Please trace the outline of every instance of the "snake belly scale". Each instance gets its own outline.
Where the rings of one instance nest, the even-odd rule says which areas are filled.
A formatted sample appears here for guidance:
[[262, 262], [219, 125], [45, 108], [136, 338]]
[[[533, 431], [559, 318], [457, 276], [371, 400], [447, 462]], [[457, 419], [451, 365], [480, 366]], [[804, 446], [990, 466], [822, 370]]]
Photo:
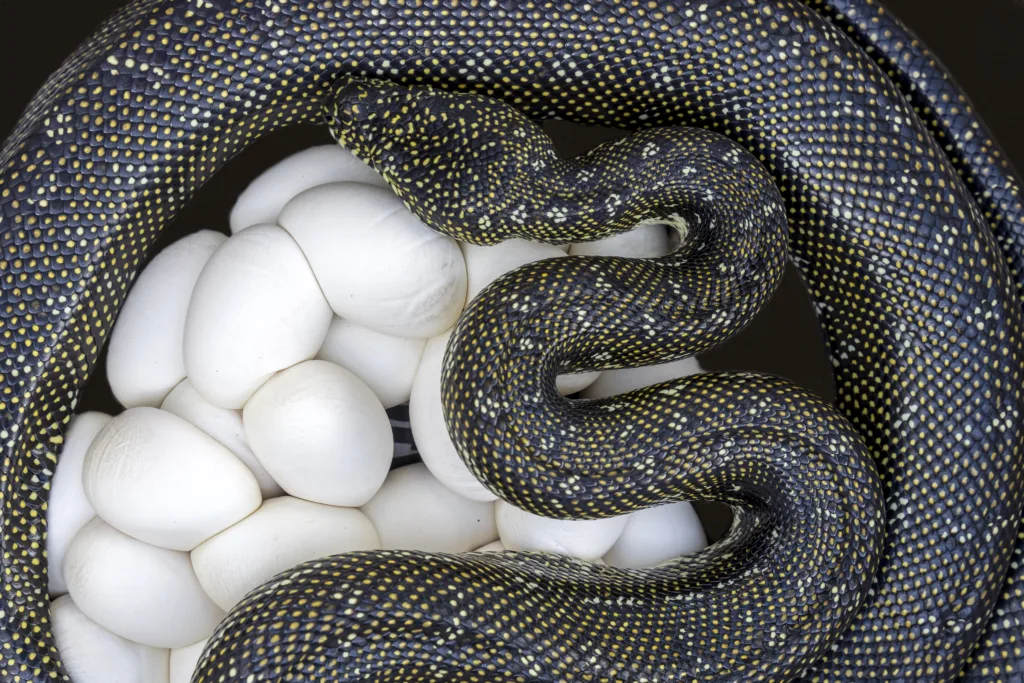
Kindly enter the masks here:
[[[1021, 213], [1015, 177], [966, 106], [951, 115], [948, 96], [963, 97], [935, 62], [908, 69], [889, 56], [900, 38], [855, 27], [893, 21], [872, 2], [813, 3], [849, 32], [805, 4], [783, 0], [694, 2], [477, 1], [438, 3], [353, 0], [266, 3], [241, 0], [136, 0], [105, 24], [43, 87], [0, 153], [0, 416], [3, 577], [0, 583], [0, 678], [40, 682], [65, 676], [48, 625], [44, 547], [46, 497], [64, 427], [133, 277], [161, 228], [216, 169], [263, 132], [316, 119], [340, 76], [361, 76], [498, 98], [531, 118], [560, 117], [633, 129], [688, 124], [714, 130], [739, 143], [764, 165], [781, 192], [789, 224], [789, 252], [808, 284], [834, 365], [841, 419], [795, 387], [757, 376], [716, 376], [679, 385], [679, 405], [742, 436], [740, 469], [765, 501], [785, 501], [781, 472], [757, 457], [772, 449], [755, 436], [778, 421], [804, 454], [840, 447], [849, 458], [801, 459], [806, 473], [848, 465], [852, 487], [866, 496], [862, 515], [853, 514], [857, 500], [836, 498], [835, 537], [850, 541], [842, 568], [873, 567], [872, 477], [857, 464], [862, 441], [877, 465], [886, 516], [878, 570], [801, 630], [771, 629], [769, 616], [803, 607], [799, 573], [754, 579], [722, 559], [776, 547], [765, 507], [740, 514], [729, 539], [694, 559], [642, 574], [601, 570], [549, 556], [449, 557], [407, 553], [348, 555], [299, 568], [246, 598], [205, 652], [196, 680], [553, 681], [684, 680], [943, 681], [955, 678], [969, 659], [968, 677], [1020, 683], [1024, 657], [1007, 621], [1020, 618], [1020, 592], [1002, 592], [1008, 568], [1017, 587], [1021, 566], [1010, 567], [1021, 505], [1021, 322], [1016, 241]], [[588, 439], [608, 424], [542, 393], [536, 426], [585, 426], [591, 431], [564, 446], [593, 472], [611, 473], [650, 453], [634, 435], [632, 456]], [[736, 589], [757, 628], [721, 629], [700, 593]], [[647, 391], [625, 407], [650, 434], [667, 437], [667, 400]], [[527, 484], [510, 483], [502, 494], [529, 505], [543, 469], [557, 487], [566, 464], [535, 451]], [[600, 285], [596, 275], [579, 265], [538, 272], [529, 287], [578, 284], [578, 302]], [[599, 515], [650, 501], [628, 484], [595, 490], [586, 513]], [[546, 369], [594, 355], [615, 330], [611, 322], [575, 347], [561, 337]], [[654, 290], [665, 275], [648, 265], [619, 275], [637, 296]], [[749, 425], [731, 411], [760, 393], [768, 406]], [[698, 430], [685, 434], [697, 456], [721, 444]], [[453, 392], [472, 380], [448, 357]], [[680, 471], [695, 463], [667, 452], [659, 464]], [[501, 465], [480, 461], [474, 469], [493, 484]], [[507, 385], [531, 391], [536, 374], [507, 377]], [[847, 34], [874, 47], [893, 80]], [[592, 309], [622, 324], [625, 311], [595, 305]], [[703, 475], [685, 493], [706, 493], [713, 476]], [[523, 327], [521, 339], [568, 331]], [[686, 307], [661, 297], [655, 305], [687, 315]], [[791, 602], [762, 599], [774, 587]], [[338, 616], [363, 625], [345, 633]], [[817, 536], [811, 555], [832, 544]], [[678, 593], [680, 571], [694, 581]], [[713, 329], [709, 317], [692, 330]]]

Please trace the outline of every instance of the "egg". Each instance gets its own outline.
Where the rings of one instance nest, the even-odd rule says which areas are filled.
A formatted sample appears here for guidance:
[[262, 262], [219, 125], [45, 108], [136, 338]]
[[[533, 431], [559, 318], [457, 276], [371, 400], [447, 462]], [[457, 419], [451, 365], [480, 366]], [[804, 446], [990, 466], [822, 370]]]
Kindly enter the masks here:
[[98, 515], [115, 528], [141, 541], [165, 548], [187, 551], [256, 510], [262, 501], [259, 486], [251, 471], [225, 447], [191, 424], [168, 412], [149, 407], [136, 407], [117, 415], [101, 429], [89, 447], [83, 466], [83, 485], [85, 493]]
[[430, 229], [406, 208], [402, 200], [389, 190], [352, 183], [331, 183], [307, 190], [289, 201], [280, 214], [279, 222], [302, 248], [334, 312], [342, 318], [383, 333], [397, 336], [426, 338], [440, 333], [454, 324], [465, 303], [466, 273], [464, 261], [456, 241]]
[[414, 380], [409, 405], [409, 420], [416, 446], [423, 462], [437, 480], [451, 491], [467, 499], [483, 502], [494, 501], [498, 497], [482, 485], [458, 454], [447, 430], [441, 404], [441, 372], [444, 355], [450, 332], [428, 340]]
[[86, 453], [94, 438], [109, 421], [111, 416], [97, 412], [86, 412], [73, 417], [69, 423], [64, 439], [64, 445], [51, 481], [50, 494], [47, 506], [47, 526], [46, 549], [48, 560], [48, 590], [51, 597], [67, 592], [62, 569], [63, 559], [68, 546], [77, 532], [97, 514], [85, 493], [82, 480], [82, 471]]
[[494, 541], [476, 549], [474, 552], [503, 552], [507, 550], [504, 545], [499, 541]]
[[665, 256], [673, 250], [678, 239], [677, 233], [664, 225], [648, 223], [640, 225], [629, 231], [620, 233], [595, 241], [573, 244], [569, 249], [569, 255], [617, 256], [635, 258], [653, 258]]
[[696, 358], [690, 357], [666, 363], [633, 368], [606, 370], [589, 386], [583, 389], [580, 395], [584, 398], [601, 398], [619, 394], [673, 379], [704, 372]]
[[377, 172], [338, 144], [326, 144], [316, 146], [290, 155], [257, 176], [237, 198], [229, 217], [230, 231], [234, 233], [256, 224], [276, 224], [280, 211], [291, 198], [305, 190], [323, 184], [341, 181], [357, 182], [380, 187], [387, 187], [386, 182]]
[[707, 540], [701, 521], [690, 503], [684, 501], [668, 504], [631, 513], [625, 527], [613, 546], [603, 557], [610, 566], [622, 568], [641, 568], [652, 567], [677, 557], [695, 552], [707, 546]]
[[170, 650], [169, 665], [169, 683], [190, 683], [198, 662], [209, 639], [203, 639], [191, 645]]
[[222, 234], [208, 230], [201, 230], [177, 241], [159, 252], [141, 272], [132, 286], [116, 320], [107, 347], [107, 378], [114, 396], [125, 407], [146, 405], [156, 407], [163, 399], [186, 375], [183, 353], [183, 339], [186, 315], [195, 285], [205, 265], [227, 238]]
[[499, 500], [496, 504], [496, 521], [500, 540], [508, 550], [548, 552], [588, 560], [596, 560], [602, 557], [614, 544], [627, 524], [628, 517], [624, 515], [611, 518], [588, 520], [569, 520], [548, 518], [531, 513]]
[[281, 227], [258, 224], [233, 235], [214, 254], [198, 278], [185, 322], [184, 335], [184, 361], [187, 374], [193, 385], [206, 400], [222, 408], [239, 409], [273, 373], [315, 356], [323, 341], [332, 317], [331, 310], [299, 246]]
[[558, 375], [556, 379], [556, 387], [560, 394], [564, 396], [578, 393], [584, 390], [588, 387], [600, 377], [601, 371], [591, 371], [585, 372]]
[[367, 502], [378, 490], [386, 477], [393, 455], [393, 435], [387, 414], [372, 390], [350, 371], [323, 360], [313, 360], [300, 363], [275, 375], [253, 395], [243, 410], [243, 422], [248, 442], [260, 462], [284, 490], [291, 495], [329, 505], [357, 507]]
[[149, 545], [120, 532], [99, 518], [95, 518], [80, 530], [68, 548], [64, 564], [64, 573], [71, 598], [83, 613], [104, 628], [125, 639], [158, 648], [177, 648], [193, 643], [212, 634], [215, 627], [226, 615], [204, 592], [194, 573], [187, 553]]
[[185, 379], [174, 388], [163, 401], [161, 409], [178, 416], [192, 424], [230, 450], [252, 473], [256, 479], [263, 499], [282, 495], [283, 490], [266, 470], [249, 447], [245, 437], [241, 411], [218, 407], [207, 401], [194, 387], [189, 380]]
[[435, 479], [421, 462], [392, 470], [378, 493], [362, 509], [378, 531], [382, 548], [417, 550], [435, 552], [467, 552], [497, 539], [493, 503], [471, 501], [452, 492]]
[[168, 683], [168, 650], [144, 645], [127, 640], [107, 630], [86, 616], [75, 604], [69, 596], [65, 595], [53, 601], [50, 607], [50, 620], [54, 637], [65, 669], [75, 683]]
[[224, 610], [229, 610], [249, 592], [280, 573], [304, 562], [346, 552], [377, 549], [381, 545], [376, 530], [367, 517], [357, 509], [328, 506], [285, 496], [267, 501], [252, 515], [197, 547], [191, 554], [192, 564], [199, 581], [208, 595]]
[[334, 317], [317, 357], [350, 370], [373, 390], [385, 408], [390, 408], [409, 401], [414, 378], [426, 343], [426, 339], [398, 337], [378, 332], [366, 327], [341, 318]]

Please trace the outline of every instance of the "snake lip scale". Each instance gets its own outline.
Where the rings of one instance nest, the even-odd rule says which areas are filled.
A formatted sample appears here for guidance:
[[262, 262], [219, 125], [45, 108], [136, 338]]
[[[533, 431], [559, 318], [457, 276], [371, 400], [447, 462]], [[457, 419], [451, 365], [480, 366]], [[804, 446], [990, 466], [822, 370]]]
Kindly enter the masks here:
[[[222, 623], [201, 659], [194, 681], [921, 681], [1024, 681], [1024, 538], [1021, 534], [1024, 238], [1019, 179], [964, 96], [934, 55], [874, 0], [475, 0], [440, 2], [409, 0], [134, 0], [103, 24], [38, 91], [0, 152], [0, 680], [37, 682], [68, 679], [49, 629], [45, 545], [46, 498], [67, 423], [134, 276], [162, 230], [195, 191], [239, 150], [269, 131], [326, 115], [331, 132], [377, 168], [430, 227], [482, 243], [515, 233], [551, 241], [591, 238], [657, 218], [686, 231], [679, 251], [660, 260], [564, 259], [527, 266], [494, 283], [466, 310], [446, 354], [443, 397], [452, 438], [477, 476], [504, 497], [546, 515], [604, 516], [684, 495], [727, 501], [737, 513], [730, 536], [703, 553], [650, 570], [614, 570], [541, 554], [447, 556], [407, 552], [353, 553], [299, 566], [251, 593]], [[714, 373], [595, 402], [565, 401], [552, 390], [556, 372], [652, 362], [702, 350], [736, 332], [771, 294], [787, 252], [807, 283], [834, 367], [838, 398], [834, 408], [783, 380], [744, 373]], [[635, 134], [576, 160], [558, 160], [530, 120], [553, 117], [630, 129]]]

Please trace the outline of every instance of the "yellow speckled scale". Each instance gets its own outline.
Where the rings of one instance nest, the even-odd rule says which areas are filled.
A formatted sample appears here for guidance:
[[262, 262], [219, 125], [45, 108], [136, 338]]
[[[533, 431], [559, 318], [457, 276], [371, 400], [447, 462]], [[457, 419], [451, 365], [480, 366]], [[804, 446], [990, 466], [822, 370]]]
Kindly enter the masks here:
[[[225, 160], [267, 131], [316, 118], [326, 104], [334, 132], [380, 169], [413, 208], [435, 228], [486, 243], [514, 233], [552, 241], [598, 236], [646, 220], [665, 220], [685, 230], [682, 250], [661, 261], [562, 259], [525, 268], [494, 284], [459, 322], [445, 365], [445, 408], [453, 438], [479, 477], [510, 500], [548, 514], [601, 516], [681, 496], [725, 500], [738, 519], [726, 540], [696, 556], [644, 571], [616, 570], [540, 554], [446, 556], [406, 552], [351, 554], [301, 566], [254, 592], [231, 614], [205, 652], [196, 681], [924, 681], [1024, 681], [1019, 524], [1024, 463], [1021, 451], [1021, 206], [1018, 181], [966, 101], [931, 55], [872, 0], [559, 1], [257, 0], [136, 0], [107, 22], [41, 89], [0, 154], [0, 680], [36, 682], [66, 678], [49, 629], [44, 545], [46, 498], [66, 422], [132, 280], [162, 226]], [[556, 371], [646, 363], [698, 351], [736, 331], [773, 290], [786, 248], [808, 283], [835, 369], [838, 412], [788, 382], [754, 375], [712, 375], [649, 388], [614, 400], [575, 403], [558, 397], [551, 382]], [[644, 131], [580, 160], [559, 161], [530, 124], [498, 100], [532, 119], [559, 117]], [[346, 110], [355, 91], [367, 110]]]

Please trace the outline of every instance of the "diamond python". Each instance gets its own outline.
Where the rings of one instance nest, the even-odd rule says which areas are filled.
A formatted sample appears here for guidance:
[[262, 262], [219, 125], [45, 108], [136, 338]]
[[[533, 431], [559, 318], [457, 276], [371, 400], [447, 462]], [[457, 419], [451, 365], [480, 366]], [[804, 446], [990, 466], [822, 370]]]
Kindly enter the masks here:
[[[130, 282], [161, 229], [199, 186], [236, 152], [268, 130], [316, 118], [328, 103], [332, 130], [383, 171], [420, 215], [443, 222], [475, 199], [415, 193], [413, 169], [427, 135], [404, 137], [401, 123], [460, 107], [463, 100], [383, 87], [337, 87], [339, 75], [358, 75], [495, 97], [533, 118], [560, 117], [633, 129], [692, 123], [737, 141], [764, 165], [780, 192], [774, 199], [759, 165], [714, 134], [655, 128], [573, 166], [546, 159], [530, 197], [555, 214], [533, 224], [542, 234], [575, 201], [583, 210], [606, 200], [610, 184], [631, 197], [603, 229], [621, 229], [627, 221], [659, 217], [687, 227], [682, 251], [663, 263], [571, 261], [535, 266], [498, 282], [460, 323], [446, 361], [446, 408], [453, 435], [463, 452], [485, 442], [493, 459], [466, 453], [475, 472], [513, 501], [547, 513], [601, 515], [683, 493], [732, 502], [738, 519], [727, 539], [698, 556], [644, 572], [617, 571], [544, 555], [444, 556], [402, 552], [354, 554], [302, 566], [255, 591], [228, 617], [205, 653], [195, 680], [551, 681], [876, 680], [1023, 680], [1020, 512], [1021, 490], [1021, 209], [1018, 180], [961, 93], [931, 54], [873, 1], [563, 2], [278, 2], [138, 0], [110, 19], [45, 83], [0, 153], [0, 436], [2, 447], [0, 670], [3, 680], [42, 681], [65, 677], [48, 626], [44, 545], [46, 496], [64, 428]], [[733, 332], [771, 291], [782, 252], [777, 198], [785, 202], [789, 254], [807, 281], [835, 367], [838, 412], [782, 380], [734, 373], [693, 378], [601, 404], [564, 404], [543, 384], [557, 368], [637, 362], [702, 348]], [[470, 99], [469, 113], [443, 132], [457, 142], [475, 121], [501, 120], [492, 140], [515, 163], [537, 163], [548, 150], [524, 122], [489, 101]], [[565, 310], [508, 300], [523, 289], [533, 295], [568, 292], [574, 305]], [[692, 166], [724, 207], [693, 185], [667, 144], [696, 158]], [[395, 127], [365, 114], [396, 99], [406, 104]], [[602, 182], [591, 194], [553, 195], [552, 188], [580, 189], [590, 171]], [[474, 220], [476, 239], [487, 241], [502, 226]], [[530, 159], [505, 137], [518, 129], [527, 136]], [[500, 163], [479, 170], [497, 176], [486, 191], [502, 192]], [[644, 161], [675, 169], [671, 178], [644, 172]], [[494, 205], [507, 228], [515, 212], [511, 201]], [[424, 171], [436, 182], [459, 168]], [[391, 148], [375, 147], [368, 133], [386, 136]]]

